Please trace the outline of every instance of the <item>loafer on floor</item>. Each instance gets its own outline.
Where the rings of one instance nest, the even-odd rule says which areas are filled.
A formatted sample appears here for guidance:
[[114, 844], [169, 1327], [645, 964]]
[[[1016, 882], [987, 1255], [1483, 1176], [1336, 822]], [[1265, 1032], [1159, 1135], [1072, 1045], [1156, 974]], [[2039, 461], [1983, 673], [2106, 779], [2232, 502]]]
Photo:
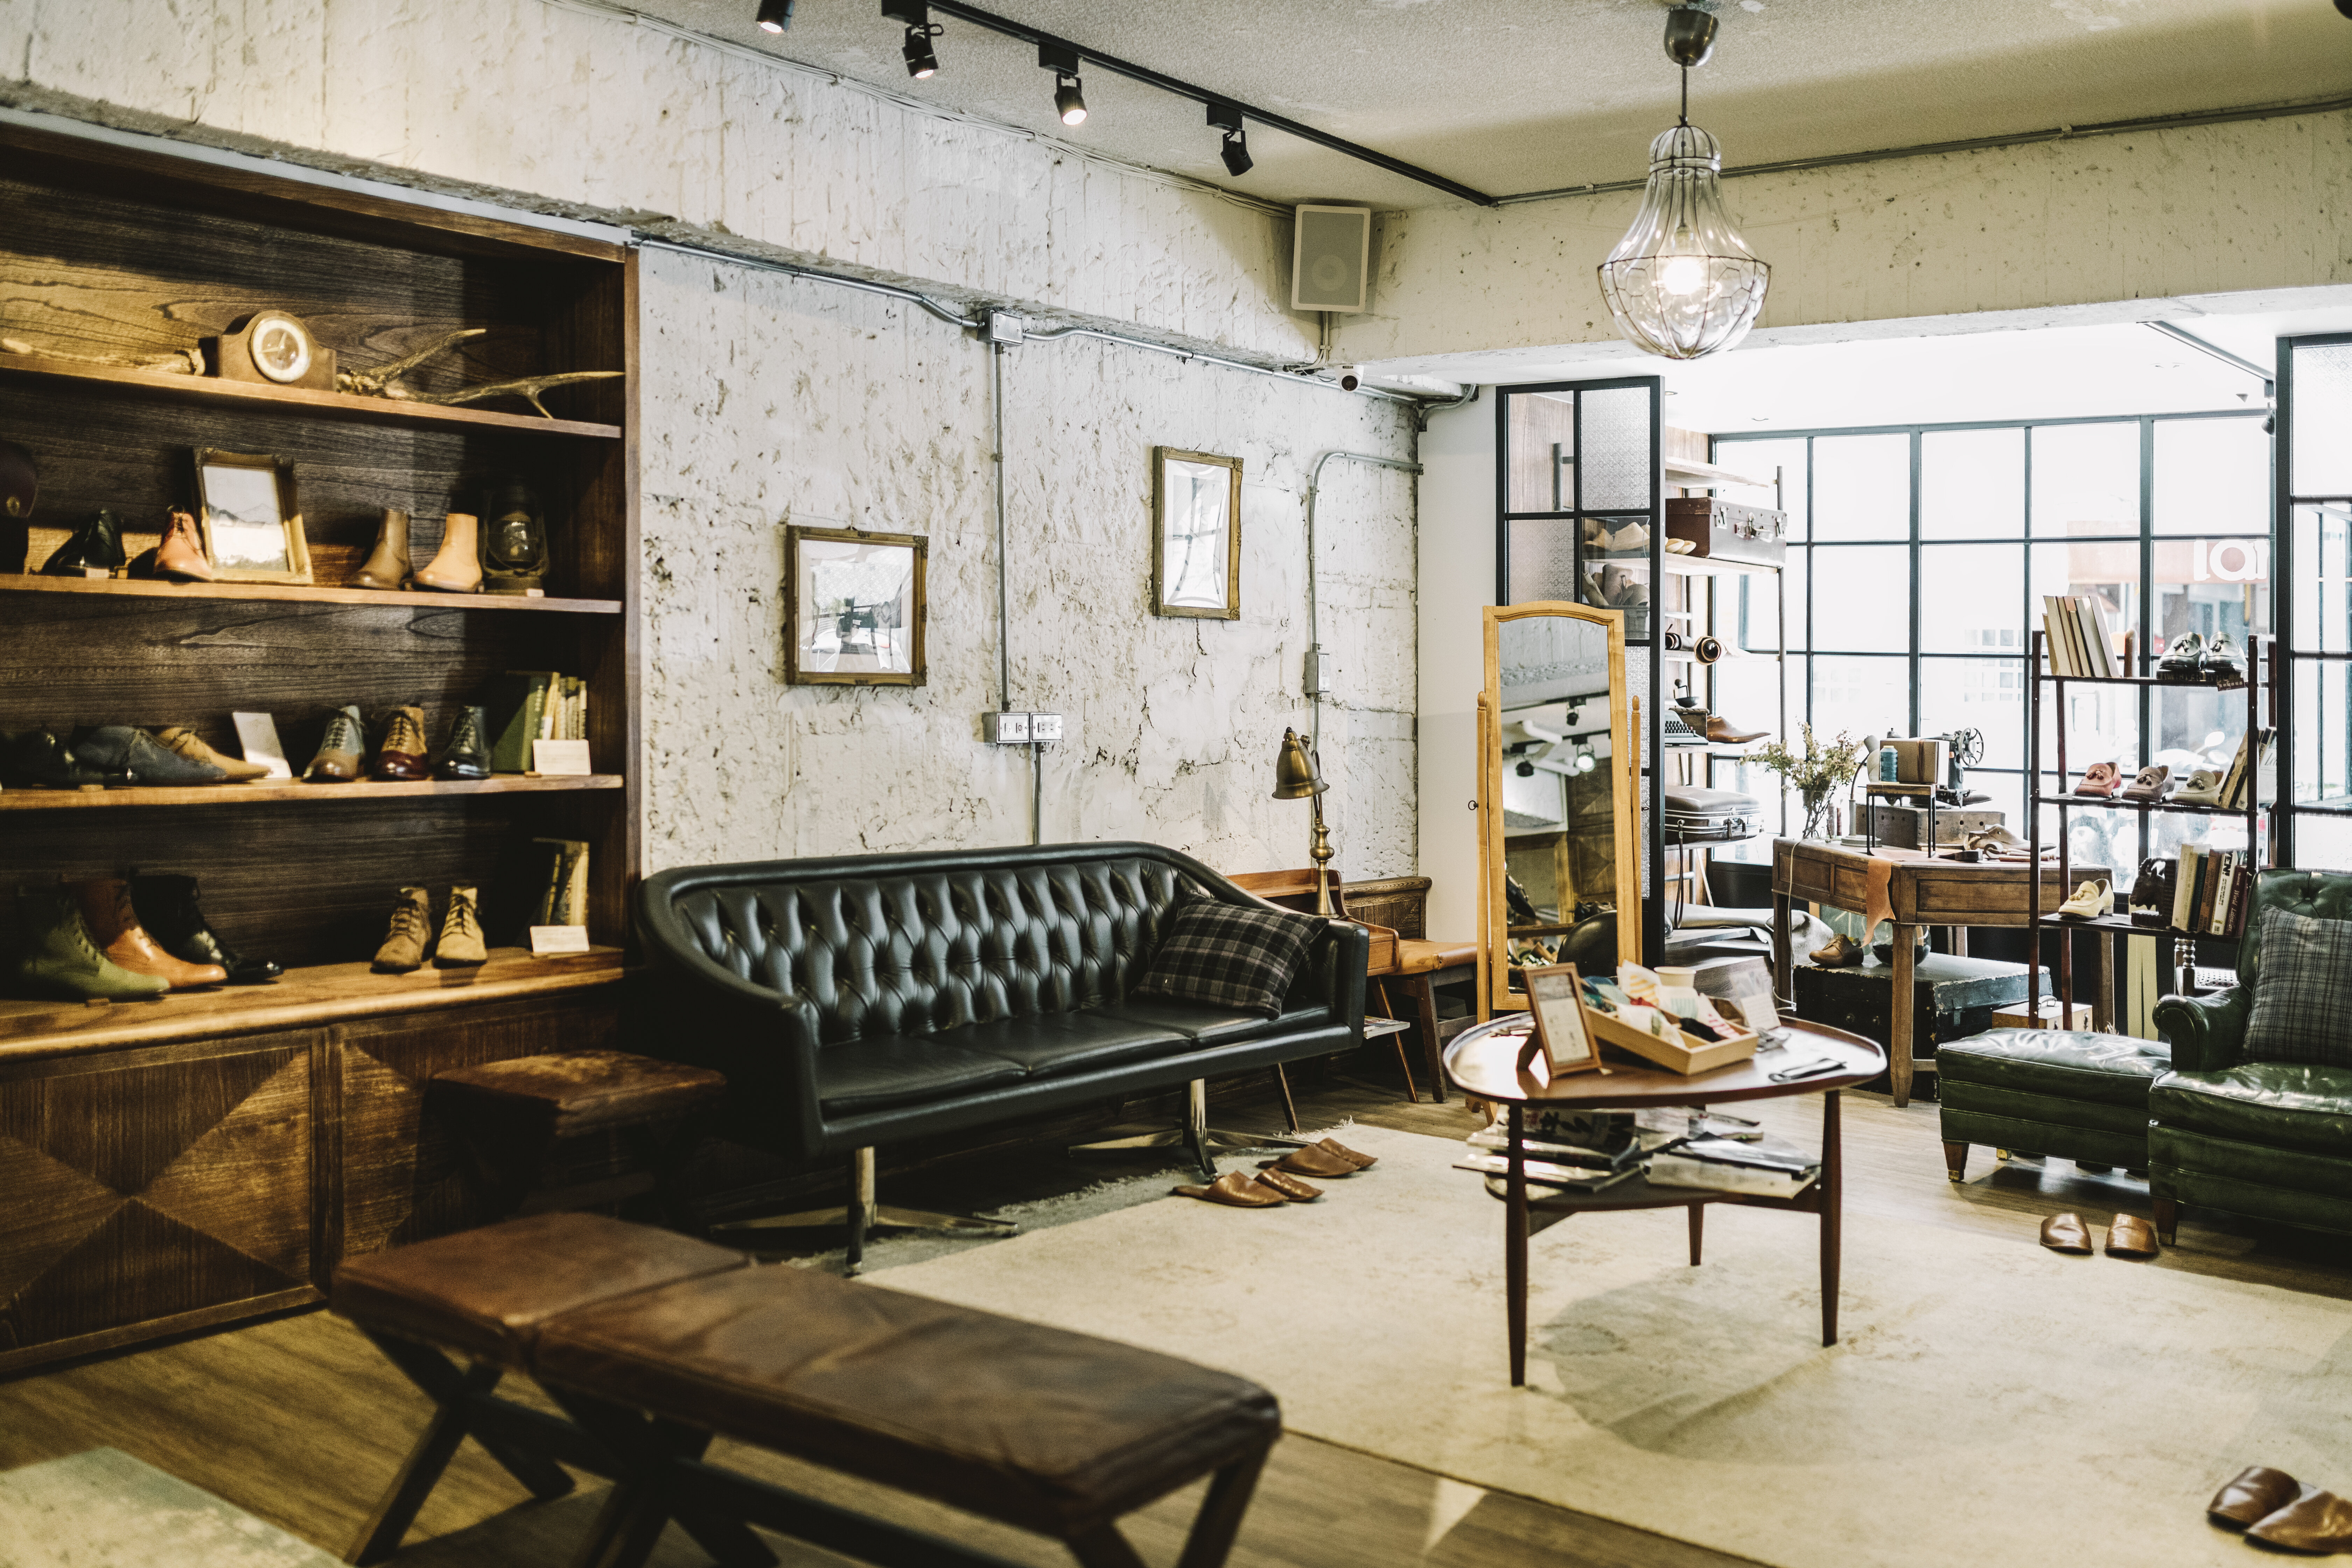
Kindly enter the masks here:
[[1281, 1206], [1288, 1201], [1283, 1194], [1247, 1173], [1234, 1172], [1220, 1175], [1210, 1184], [1179, 1185], [1171, 1189], [1172, 1194], [1230, 1206], [1255, 1208]]
[[2112, 1222], [2105, 1247], [2108, 1256], [2138, 1258], [2155, 1258], [2159, 1250], [2158, 1239], [2149, 1223], [2135, 1215], [2116, 1215]]
[[1359, 1167], [1351, 1162], [1315, 1145], [1292, 1151], [1278, 1160], [1259, 1162], [1259, 1170], [1276, 1170], [1293, 1174], [1326, 1179], [1334, 1179], [1353, 1175]]
[[2041, 1228], [2040, 1241], [2042, 1246], [2053, 1251], [2072, 1255], [2089, 1255], [2095, 1250], [2089, 1231], [2078, 1215], [2069, 1212], [2045, 1217]]
[[1277, 1170], [1269, 1169], [1260, 1173], [1255, 1181], [1271, 1188], [1289, 1202], [1303, 1203], [1318, 1200], [1323, 1194], [1323, 1190], [1297, 1177]]
[[2207, 1507], [2210, 1520], [2226, 1528], [2245, 1529], [2299, 1499], [2305, 1489], [2287, 1473], [2267, 1467], [2251, 1465], [2220, 1489]]
[[2330, 1492], [2310, 1489], [2296, 1500], [2248, 1527], [2247, 1537], [2268, 1545], [2307, 1553], [2326, 1554], [2352, 1550], [2352, 1503]]
[[1315, 1147], [1349, 1163], [1360, 1170], [1370, 1168], [1378, 1163], [1377, 1157], [1364, 1154], [1348, 1148], [1331, 1138], [1327, 1137], [1318, 1141]]

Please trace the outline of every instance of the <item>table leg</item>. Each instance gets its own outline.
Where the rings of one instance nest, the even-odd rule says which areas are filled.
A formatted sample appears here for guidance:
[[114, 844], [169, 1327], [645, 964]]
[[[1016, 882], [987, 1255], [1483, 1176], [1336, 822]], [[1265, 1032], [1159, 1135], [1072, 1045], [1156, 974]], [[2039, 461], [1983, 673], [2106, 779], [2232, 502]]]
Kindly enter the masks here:
[[1689, 1259], [1691, 1267], [1699, 1267], [1702, 1259], [1703, 1227], [1705, 1209], [1704, 1204], [1693, 1203], [1688, 1207], [1688, 1228]]
[[1524, 1108], [1515, 1101], [1508, 1108], [1506, 1262], [1511, 1385], [1517, 1387], [1525, 1384], [1528, 1268], [1528, 1204], [1523, 1150]]
[[1890, 1004], [1889, 1078], [1894, 1102], [1898, 1108], [1908, 1104], [1914, 1072], [1914, 1000], [1915, 947], [1918, 927], [1899, 922], [1893, 923], [1893, 971]]
[[1969, 956], [1969, 928], [1962, 926], [1948, 927], [1951, 955], [1964, 957]]
[[1837, 1321], [1840, 1265], [1842, 1189], [1841, 1094], [1832, 1089], [1824, 1095], [1823, 1166], [1821, 1177], [1822, 1221], [1820, 1259], [1822, 1302], [1823, 1346], [1833, 1346], [1837, 1342]]
[[1772, 963], [1777, 1007], [1780, 1010], [1794, 1013], [1790, 923], [1792, 900], [1788, 895], [1775, 891], [1772, 900]]

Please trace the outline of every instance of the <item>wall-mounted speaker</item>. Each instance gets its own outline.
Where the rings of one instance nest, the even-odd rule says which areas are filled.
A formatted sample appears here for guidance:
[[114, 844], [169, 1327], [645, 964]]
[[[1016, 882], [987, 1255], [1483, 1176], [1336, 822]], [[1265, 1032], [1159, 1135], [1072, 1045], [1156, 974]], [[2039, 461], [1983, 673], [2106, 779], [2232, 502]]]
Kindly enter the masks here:
[[1368, 275], [1370, 208], [1309, 205], [1295, 208], [1293, 306], [1294, 310], [1358, 313], [1368, 310]]

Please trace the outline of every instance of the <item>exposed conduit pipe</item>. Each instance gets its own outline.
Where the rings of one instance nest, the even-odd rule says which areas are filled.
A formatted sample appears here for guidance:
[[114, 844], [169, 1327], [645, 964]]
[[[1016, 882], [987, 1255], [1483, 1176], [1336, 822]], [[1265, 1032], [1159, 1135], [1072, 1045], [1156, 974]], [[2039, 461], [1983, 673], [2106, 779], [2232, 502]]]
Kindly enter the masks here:
[[1316, 505], [1322, 468], [1335, 458], [1418, 475], [1423, 471], [1422, 464], [1357, 452], [1334, 449], [1323, 452], [1312, 467], [1306, 494], [1306, 525], [1307, 626], [1309, 641], [1307, 658], [1316, 667], [1310, 699], [1310, 754], [1316, 755], [1319, 773], [1319, 733], [1322, 686], [1321, 654], [1318, 632], [1318, 601], [1315, 523]]

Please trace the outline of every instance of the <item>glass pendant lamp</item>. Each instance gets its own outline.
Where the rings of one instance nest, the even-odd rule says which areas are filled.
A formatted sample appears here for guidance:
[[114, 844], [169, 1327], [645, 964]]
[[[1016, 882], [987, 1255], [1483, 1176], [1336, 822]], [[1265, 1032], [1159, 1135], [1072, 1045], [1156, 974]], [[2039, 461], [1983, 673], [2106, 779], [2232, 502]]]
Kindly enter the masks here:
[[1647, 352], [1674, 359], [1692, 359], [1731, 347], [1746, 335], [1761, 310], [1770, 270], [1742, 241], [1723, 205], [1719, 182], [1722, 152], [1717, 139], [1687, 121], [1687, 71], [1711, 54], [1717, 18], [1706, 12], [1684, 5], [1668, 13], [1665, 52], [1684, 69], [1683, 114], [1678, 123], [1653, 141], [1651, 170], [1640, 215], [1598, 270], [1601, 290], [1623, 338]]

